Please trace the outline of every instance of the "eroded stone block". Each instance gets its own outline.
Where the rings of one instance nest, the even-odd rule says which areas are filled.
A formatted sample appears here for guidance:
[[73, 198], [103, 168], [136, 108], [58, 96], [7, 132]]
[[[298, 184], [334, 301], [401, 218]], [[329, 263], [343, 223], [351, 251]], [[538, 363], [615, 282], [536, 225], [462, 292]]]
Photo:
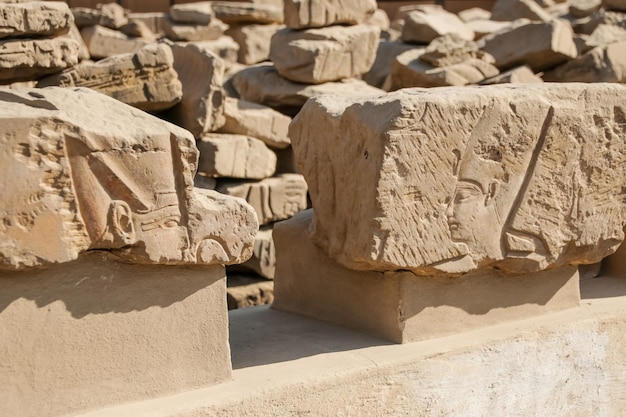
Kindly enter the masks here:
[[163, 29], [168, 38], [175, 41], [194, 41], [215, 40], [221, 37], [228, 26], [214, 17], [208, 24], [187, 24], [177, 23], [170, 19], [166, 18], [163, 22]]
[[215, 17], [212, 7], [212, 2], [206, 1], [196, 2], [180, 4], [175, 4], [170, 7], [169, 14], [172, 21], [178, 23], [198, 25], [208, 25]]
[[118, 29], [128, 22], [128, 17], [126, 12], [123, 7], [115, 3], [102, 3], [97, 5], [96, 9], [78, 7], [71, 10], [74, 16], [76, 25], [81, 29], [85, 27], [98, 25], [113, 29]]
[[623, 53], [626, 46], [626, 40], [603, 46], [599, 46], [581, 56], [558, 67], [544, 74], [544, 81], [561, 82], [602, 82], [621, 83], [626, 82], [626, 58]]
[[277, 6], [265, 4], [244, 3], [216, 1], [211, 3], [213, 11], [216, 17], [227, 24], [244, 24], [242, 23], [256, 24], [283, 23], [283, 8]]
[[409, 43], [428, 44], [434, 39], [440, 36], [451, 33], [455, 33], [463, 39], [470, 40], [474, 40], [474, 32], [456, 15], [447, 11], [439, 6], [422, 6], [417, 10], [410, 12], [406, 18], [402, 33], [402, 40]]
[[235, 42], [239, 45], [237, 62], [249, 65], [269, 60], [270, 45], [272, 37], [280, 30], [284, 28], [284, 25], [278, 24], [247, 24], [245, 25], [232, 25], [229, 29], [225, 31], [225, 34], [233, 38]]
[[275, 248], [272, 236], [273, 228], [270, 226], [262, 226], [256, 236], [254, 244], [252, 257], [241, 266], [242, 268], [246, 268], [255, 272], [265, 278], [273, 280], [274, 278], [276, 263], [276, 257]]
[[497, 21], [511, 21], [524, 18], [534, 21], [539, 21], [548, 22], [554, 18], [534, 0], [497, 0], [491, 10], [491, 19]]
[[378, 46], [375, 59], [369, 71], [362, 76], [362, 79], [371, 85], [378, 88], [382, 88], [385, 81], [390, 71], [390, 67], [397, 56], [409, 50], [417, 48], [415, 47], [417, 46], [397, 41], [391, 41], [380, 40]]
[[209, 50], [224, 61], [226, 65], [231, 65], [237, 62], [240, 47], [231, 36], [222, 36], [215, 40], [205, 41], [199, 41], [193, 42], [203, 49]]
[[92, 58], [99, 59], [109, 57], [120, 54], [135, 52], [149, 43], [150, 40], [139, 38], [131, 37], [121, 32], [101, 26], [90, 26], [82, 29], [81, 34]]
[[9, 37], [58, 36], [67, 33], [74, 20], [71, 12], [66, 3], [60, 2], [35, 2], [31, 3], [23, 3], [3, 4], [0, 16], [0, 39]]
[[313, 0], [284, 0], [284, 20], [287, 27], [295, 29], [322, 27], [339, 24], [346, 24], [351, 25], [363, 23], [369, 19], [377, 9], [376, 1], [372, 0], [331, 0], [322, 2]]

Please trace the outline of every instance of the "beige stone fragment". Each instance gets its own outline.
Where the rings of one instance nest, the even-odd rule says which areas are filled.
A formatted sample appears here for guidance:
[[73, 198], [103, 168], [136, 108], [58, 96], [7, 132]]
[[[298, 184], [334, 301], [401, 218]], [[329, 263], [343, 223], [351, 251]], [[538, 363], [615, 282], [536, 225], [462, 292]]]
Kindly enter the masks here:
[[459, 12], [458, 15], [461, 20], [466, 23], [477, 20], [491, 20], [491, 12], [479, 7], [471, 7], [473, 8], [466, 9]]
[[242, 70], [233, 76], [232, 83], [240, 98], [248, 101], [287, 111], [291, 113], [296, 112], [311, 97], [329, 93], [355, 97], [373, 96], [383, 94], [382, 90], [370, 86], [361, 80], [349, 79], [338, 82], [332, 82], [316, 85], [307, 85], [290, 81], [280, 76], [273, 65], [263, 64]]
[[183, 86], [183, 96], [181, 102], [171, 109], [168, 116], [172, 121], [188, 130], [196, 137], [205, 132], [217, 131], [225, 122], [223, 111], [224, 92], [222, 85], [222, 79], [224, 71], [224, 61], [201, 44], [191, 43], [184, 46], [176, 44], [171, 46], [174, 57], [174, 67]]
[[120, 32], [132, 37], [138, 37], [147, 39], [151, 40], [155, 40], [156, 36], [151, 30], [146, 23], [140, 20], [129, 20], [129, 22], [119, 28]]
[[451, 33], [436, 38], [425, 48], [424, 53], [420, 55], [420, 59], [425, 62], [437, 67], [442, 67], [462, 63], [469, 59], [474, 58], [483, 59], [488, 62], [494, 63], [494, 59], [478, 49], [478, 45], [474, 42], [462, 38], [457, 34]]
[[475, 34], [475, 40], [478, 40], [490, 34], [498, 32], [503, 30], [511, 26], [511, 22], [502, 21], [484, 20], [475, 20], [468, 22], [466, 22], [466, 26], [473, 30]]
[[218, 184], [217, 190], [228, 195], [245, 199], [256, 211], [260, 224], [263, 225], [287, 219], [307, 208], [307, 184], [301, 174], [282, 174], [256, 182], [244, 182], [238, 181], [222, 182]]
[[219, 132], [245, 135], [254, 137], [262, 141], [269, 147], [283, 149], [290, 145], [290, 141], [288, 135], [288, 131], [291, 118], [280, 113], [266, 106], [229, 97], [226, 97], [224, 104], [224, 108], [225, 124], [220, 128]]
[[387, 14], [384, 10], [379, 8], [374, 13], [365, 23], [371, 25], [378, 27], [382, 31], [386, 31], [390, 29], [391, 22]]
[[[290, 126], [290, 136], [297, 161], [308, 184], [315, 215], [315, 242], [342, 265], [351, 269], [384, 271], [407, 270], [426, 275], [451, 274], [493, 268], [512, 273], [525, 273], [568, 265], [595, 263], [613, 252], [623, 239], [626, 147], [626, 88], [616, 84], [545, 84], [538, 84], [403, 90], [375, 98], [356, 100], [328, 95], [309, 100]], [[324, 126], [323, 132], [314, 126]]]
[[491, 20], [498, 21], [513, 21], [522, 18], [526, 18], [532, 21], [536, 21], [549, 22], [554, 18], [534, 0], [497, 0], [491, 10]]
[[63, 36], [74, 41], [78, 43], [79, 47], [78, 57], [80, 61], [87, 60], [91, 58], [88, 48], [83, 39], [80, 31], [75, 24], [72, 24], [68, 33]]
[[96, 9], [79, 7], [70, 9], [74, 16], [76, 25], [81, 29], [85, 27], [98, 25], [113, 29], [117, 29], [124, 25], [128, 22], [128, 15], [124, 8], [115, 3], [102, 3], [97, 5]]
[[216, 17], [227, 24], [244, 24], [242, 23], [256, 24], [283, 23], [283, 8], [271, 5], [262, 4], [216, 1], [211, 3], [213, 11]]
[[175, 41], [196, 41], [213, 40], [217, 39], [223, 35], [228, 26], [219, 20], [214, 18], [207, 24], [188, 24], [176, 23], [170, 19], [165, 18], [163, 22], [163, 30], [168, 38]]
[[544, 74], [543, 80], [553, 82], [579, 82], [596, 83], [600, 82], [621, 83], [626, 82], [626, 58], [624, 55], [624, 48], [626, 48], [626, 39], [612, 44], [597, 47], [575, 59], [564, 64]]
[[585, 47], [589, 49], [599, 46], [605, 46], [609, 44], [624, 40], [626, 39], [626, 27], [616, 26], [618, 25], [600, 24], [596, 28], [585, 40]]
[[129, 13], [128, 18], [130, 22], [143, 22], [149, 28], [152, 33], [159, 35], [164, 34], [163, 23], [166, 18], [166, 14], [161, 12], [147, 12], [145, 13]]
[[402, 33], [402, 40], [407, 43], [428, 44], [434, 39], [440, 36], [451, 33], [458, 34], [462, 39], [470, 40], [474, 40], [474, 32], [456, 15], [447, 11], [439, 6], [423, 6], [418, 10], [412, 11], [407, 15]]
[[274, 299], [273, 289], [274, 285], [272, 281], [256, 277], [250, 275], [232, 274], [228, 272], [226, 295], [228, 310], [233, 310], [262, 305], [271, 304]]
[[0, 230], [0, 269], [19, 269], [72, 261], [85, 251], [101, 249], [108, 251], [128, 262], [147, 264], [202, 264], [207, 265], [240, 263], [249, 258], [258, 224], [252, 208], [243, 202], [209, 190], [194, 189], [193, 181], [198, 159], [198, 151], [189, 132], [97, 92], [83, 88], [52, 88], [0, 91], [0, 137], [4, 145], [1, 152], [0, 177], [12, 180], [3, 184], [0, 211], [3, 226]]
[[284, 25], [278, 24], [247, 24], [243, 25], [232, 25], [229, 29], [225, 31], [225, 34], [232, 37], [239, 46], [238, 53], [238, 62], [249, 65], [258, 63], [269, 60], [270, 43], [273, 36], [280, 30], [284, 28]]
[[92, 58], [98, 59], [126, 53], [132, 53], [147, 45], [151, 41], [141, 38], [137, 38], [128, 36], [118, 31], [101, 26], [90, 26], [82, 29], [81, 34]]
[[381, 89], [390, 71], [391, 65], [397, 56], [409, 50], [417, 48], [416, 46], [411, 44], [407, 44], [400, 41], [390, 41], [380, 40], [377, 49], [375, 61], [369, 71], [362, 76], [362, 79], [371, 85]]
[[577, 49], [573, 39], [573, 32], [568, 22], [557, 19], [548, 23], [531, 23], [515, 26], [506, 31], [498, 32], [481, 39], [481, 49], [490, 54], [496, 59], [496, 65], [501, 71], [517, 66], [526, 64], [537, 72], [551, 68], [577, 56]]
[[237, 62], [239, 50], [240, 48], [237, 42], [231, 37], [226, 35], [218, 38], [218, 39], [206, 41], [198, 41], [192, 42], [201, 48], [209, 51], [223, 60], [227, 66]]
[[246, 268], [253, 271], [266, 279], [274, 280], [276, 261], [276, 256], [274, 244], [272, 236], [273, 228], [272, 226], [262, 226], [256, 236], [255, 239], [252, 257], [240, 266], [235, 266], [231, 268]]
[[0, 16], [0, 39], [10, 37], [57, 36], [62, 35], [68, 32], [73, 22], [73, 16], [67, 4], [62, 2], [44, 2], [4, 4]]
[[602, 5], [602, 0], [573, 0], [569, 6], [569, 13], [573, 16], [579, 18], [590, 16], [599, 10]]
[[242, 135], [213, 133], [204, 135], [199, 138], [197, 144], [200, 154], [198, 165], [198, 171], [206, 176], [246, 179], [262, 179], [270, 177], [276, 172], [276, 154], [261, 141], [253, 137]]
[[155, 111], [164, 110], [173, 106], [181, 100], [183, 91], [181, 83], [173, 67], [173, 56], [170, 47], [164, 44], [150, 44], [133, 53], [116, 55], [92, 64], [82, 64], [40, 81], [38, 86], [87, 87], [100, 92], [139, 109], [146, 111]]
[[345, 24], [352, 25], [366, 22], [373, 14], [377, 8], [377, 3], [373, 0], [330, 0], [326, 1], [306, 0], [284, 0], [284, 15], [285, 23], [288, 28], [296, 29], [322, 27], [340, 24]]
[[522, 66], [512, 69], [494, 77], [485, 80], [480, 83], [485, 85], [509, 83], [526, 84], [538, 83], [542, 83], [543, 79], [535, 74], [533, 72], [528, 66]]
[[212, 7], [212, 2], [208, 1], [203, 1], [197, 2], [179, 4], [175, 4], [170, 7], [169, 14], [172, 21], [178, 23], [200, 25], [209, 25], [215, 17]]
[[51, 39], [26, 39], [4, 40], [0, 41], [0, 83], [4, 84], [21, 81], [35, 80], [43, 76], [61, 71], [78, 63], [79, 44], [70, 39], [60, 37]]
[[272, 37], [269, 56], [280, 75], [292, 81], [311, 84], [316, 84], [348, 78], [358, 77], [370, 69], [375, 59], [380, 32], [377, 27], [363, 24], [351, 26], [335, 26], [302, 30], [284, 29], [279, 31]]

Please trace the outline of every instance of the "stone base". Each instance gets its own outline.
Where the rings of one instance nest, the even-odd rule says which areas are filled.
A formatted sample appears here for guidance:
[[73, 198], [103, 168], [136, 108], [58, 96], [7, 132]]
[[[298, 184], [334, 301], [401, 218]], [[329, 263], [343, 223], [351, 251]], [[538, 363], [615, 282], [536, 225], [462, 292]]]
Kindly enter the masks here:
[[399, 343], [403, 343], [435, 338], [510, 321], [536, 316], [578, 306], [580, 299], [577, 267], [571, 267], [545, 271], [530, 275], [510, 275], [497, 271], [468, 274], [460, 278], [445, 279], [419, 276], [409, 272], [366, 272], [349, 270], [333, 261], [308, 238], [313, 213], [309, 210], [275, 226], [273, 235], [277, 254], [274, 307], [353, 328]]
[[103, 251], [82, 255], [77, 261], [46, 269], [24, 272], [0, 272], [0, 416], [59, 416], [129, 401], [136, 401], [197, 388], [229, 380], [231, 376], [225, 274], [222, 266], [199, 267], [153, 266], [122, 264]]

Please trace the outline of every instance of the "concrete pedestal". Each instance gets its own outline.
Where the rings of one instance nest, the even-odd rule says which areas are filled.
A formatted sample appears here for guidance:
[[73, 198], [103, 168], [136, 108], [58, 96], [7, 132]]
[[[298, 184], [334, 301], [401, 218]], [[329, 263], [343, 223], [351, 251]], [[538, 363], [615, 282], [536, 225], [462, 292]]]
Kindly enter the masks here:
[[103, 251], [82, 255], [77, 261], [45, 269], [0, 274], [0, 416], [26, 417], [62, 416], [124, 402], [141, 400], [198, 388], [229, 380], [231, 376], [225, 277], [224, 268], [220, 266], [200, 267], [155, 266], [122, 264]]

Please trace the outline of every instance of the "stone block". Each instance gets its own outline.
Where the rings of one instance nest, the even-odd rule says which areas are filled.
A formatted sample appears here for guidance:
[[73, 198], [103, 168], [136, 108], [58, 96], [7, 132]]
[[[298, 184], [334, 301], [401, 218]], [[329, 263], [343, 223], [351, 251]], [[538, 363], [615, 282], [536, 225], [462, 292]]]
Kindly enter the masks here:
[[512, 22], [503, 21], [481, 20], [474, 20], [469, 22], [466, 22], [466, 24], [470, 29], [474, 31], [475, 36], [475, 40], [479, 40], [484, 37], [493, 33], [501, 31], [511, 26]]
[[481, 39], [482, 49], [493, 56], [496, 60], [496, 66], [501, 70], [506, 70], [519, 65], [528, 65], [533, 71], [538, 72], [549, 69], [577, 56], [577, 49], [573, 39], [573, 32], [569, 23], [559, 19], [546, 23], [530, 23], [512, 27], [507, 31], [496, 32]]
[[80, 32], [76, 25], [72, 24], [68, 33], [62, 36], [77, 42], [79, 46], [78, 57], [79, 61], [87, 60], [91, 58], [88, 48], [84, 41]]
[[128, 16], [129, 22], [136, 21], [140, 21], [147, 25], [150, 30], [155, 34], [159, 35], [164, 34], [163, 26], [163, 22], [166, 18], [166, 13], [158, 12], [146, 12], [142, 13], [130, 13]]
[[173, 67], [173, 55], [170, 47], [164, 44], [150, 44], [133, 53], [116, 55], [94, 63], [88, 63], [79, 65], [55, 75], [40, 80], [38, 86], [87, 87], [100, 92], [139, 109], [146, 111], [156, 111], [170, 108], [180, 101], [182, 97], [182, 86]]
[[198, 171], [206, 176], [248, 179], [261, 179], [271, 177], [276, 169], [276, 155], [262, 141], [248, 136], [229, 134], [206, 134], [200, 137], [197, 144], [200, 152], [200, 158], [198, 164]]
[[152, 31], [148, 25], [144, 22], [140, 20], [129, 20], [130, 21], [118, 29], [119, 31], [130, 37], [138, 37], [143, 38], [149, 40], [156, 40], [156, 35]]
[[315, 242], [347, 269], [389, 271], [406, 270], [425, 276], [447, 276], [494, 268], [513, 274], [528, 273], [572, 265], [596, 263], [614, 251], [623, 240], [626, 144], [626, 88], [616, 84], [566, 84], [562, 83], [403, 90], [375, 98], [357, 100], [328, 95], [309, 100], [291, 124], [290, 136], [297, 161], [307, 182], [315, 215]]
[[212, 7], [212, 2], [206, 1], [199, 2], [194, 2], [182, 4], [175, 4], [170, 7], [169, 14], [172, 21], [177, 23], [197, 25], [209, 25], [215, 18]]
[[43, 76], [59, 72], [78, 63], [79, 44], [70, 39], [60, 37], [51, 39], [26, 39], [4, 40], [0, 41], [0, 84], [6, 84], [21, 81], [35, 80]]
[[302, 175], [298, 174], [283, 174], [257, 182], [226, 181], [218, 183], [217, 190], [228, 195], [245, 199], [255, 209], [261, 226], [274, 222], [287, 219], [307, 208], [307, 185]]
[[74, 16], [75, 22], [80, 29], [91, 26], [99, 25], [111, 29], [118, 29], [122, 26], [128, 23], [128, 18], [127, 13], [122, 6], [115, 3], [102, 3], [97, 5], [95, 9], [80, 7], [72, 8], [71, 10]]
[[3, 4], [2, 13], [0, 16], [0, 39], [6, 38], [25, 37], [54, 36], [62, 35], [68, 32], [74, 20], [71, 12], [66, 3], [60, 2], [49, 2], [15, 3]]
[[389, 74], [391, 66], [397, 56], [409, 50], [417, 48], [415, 47], [417, 46], [398, 41], [391, 41], [380, 40], [378, 46], [376, 53], [376, 57], [369, 71], [362, 76], [362, 79], [371, 85], [378, 88], [382, 88], [386, 78]]
[[407, 271], [383, 272], [350, 270], [338, 264], [310, 240], [310, 233], [314, 223], [312, 210], [307, 210], [286, 221], [277, 223], [274, 228], [274, 241], [277, 255], [274, 288], [275, 293], [274, 308], [334, 323], [374, 335], [398, 343], [405, 343], [437, 338], [507, 322], [550, 313], [578, 306], [580, 301], [577, 267], [571, 266], [536, 273], [513, 276], [497, 270], [481, 271], [453, 279], [419, 276]]
[[212, 8], [215, 16], [227, 24], [264, 24], [277, 23], [279, 24], [283, 22], [283, 8], [273, 5], [258, 3], [239, 3], [235, 2], [213, 1]]
[[534, 0], [497, 0], [491, 10], [491, 20], [498, 21], [513, 21], [521, 18], [525, 18], [534, 21], [550, 22], [554, 18]]
[[274, 298], [273, 293], [273, 282], [253, 275], [234, 274], [229, 271], [227, 281], [227, 304], [229, 310], [233, 310], [262, 305], [271, 304]]
[[[224, 35], [215, 40], [190, 42], [198, 45], [202, 49], [208, 50], [224, 61], [225, 65], [231, 65], [237, 62], [240, 47], [239, 46], [232, 37]], [[181, 46], [183, 46], [188, 43], [181, 43]]]
[[285, 23], [288, 28], [297, 29], [323, 27], [340, 24], [349, 25], [364, 23], [373, 15], [377, 8], [377, 3], [373, 0], [332, 0], [321, 2], [313, 0], [284, 0], [284, 19]]
[[379, 8], [374, 13], [365, 23], [371, 25], [378, 27], [381, 31], [387, 31], [390, 29], [391, 23], [387, 14], [384, 10]]
[[233, 98], [227, 97], [224, 103], [224, 108], [225, 124], [218, 130], [222, 133], [238, 134], [251, 136], [262, 141], [269, 147], [283, 149], [290, 145], [290, 141], [288, 135], [288, 131], [291, 118], [280, 113], [274, 110], [269, 107]]
[[428, 44], [434, 39], [445, 34], [454, 33], [458, 35], [463, 39], [470, 40], [474, 40], [474, 32], [456, 15], [447, 11], [439, 6], [422, 6], [417, 10], [410, 12], [406, 18], [402, 33], [402, 40], [407, 43]]
[[239, 45], [237, 61], [247, 65], [258, 63], [269, 60], [270, 45], [272, 37], [280, 30], [284, 28], [284, 25], [278, 24], [247, 24], [245, 25], [232, 25], [229, 29], [225, 31], [225, 34], [233, 38], [235, 42]]
[[163, 22], [163, 30], [168, 38], [175, 41], [188, 41], [186, 42], [197, 41], [213, 40], [217, 39], [223, 35], [228, 26], [214, 17], [208, 24], [187, 24], [177, 23], [167, 17]]
[[545, 81], [556, 82], [577, 82], [596, 83], [600, 82], [621, 83], [626, 82], [626, 58], [623, 52], [626, 47], [626, 40], [617, 42], [595, 48], [577, 58], [562, 65], [549, 72], [545, 73], [543, 77]]
[[101, 26], [90, 26], [82, 29], [81, 34], [92, 58], [97, 59], [105, 58], [120, 54], [135, 52], [151, 42], [142, 38], [137, 38], [126, 35], [121, 32]]
[[252, 257], [240, 266], [250, 269], [265, 278], [272, 280], [274, 279], [276, 263], [276, 257], [275, 248], [272, 236], [273, 227], [269, 226], [262, 226], [256, 236], [254, 244]]
[[520, 66], [488, 79], [482, 81], [480, 84], [485, 85], [509, 83], [523, 84], [542, 83], [543, 79], [537, 75], [527, 66]]
[[277, 32], [271, 39], [270, 51], [269, 56], [280, 75], [292, 81], [308, 84], [316, 84], [348, 78], [358, 77], [370, 69], [375, 59], [380, 32], [377, 27], [363, 24], [350, 26], [335, 26], [302, 30], [284, 29]]
[[602, 5], [602, 0], [573, 0], [569, 6], [569, 13], [573, 16], [579, 18], [587, 17], [592, 15], [600, 9]]

